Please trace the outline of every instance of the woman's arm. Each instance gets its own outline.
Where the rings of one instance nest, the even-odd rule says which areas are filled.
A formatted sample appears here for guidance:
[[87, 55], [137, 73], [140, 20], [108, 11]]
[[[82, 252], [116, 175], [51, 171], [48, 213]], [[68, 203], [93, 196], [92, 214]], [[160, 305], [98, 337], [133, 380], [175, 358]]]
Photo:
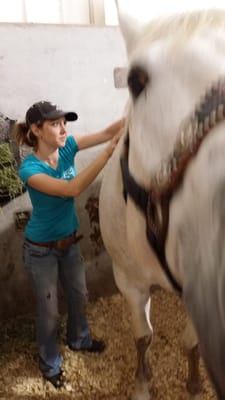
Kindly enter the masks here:
[[89, 134], [79, 135], [75, 135], [75, 139], [79, 149], [83, 149], [91, 147], [105, 142], [112, 139], [115, 135], [119, 133], [120, 131], [124, 126], [125, 122], [125, 118], [123, 118], [113, 123], [107, 127], [103, 130], [95, 133]]
[[104, 150], [91, 162], [89, 166], [82, 171], [75, 177], [68, 181], [62, 179], [58, 179], [51, 177], [46, 174], [40, 174], [32, 175], [27, 181], [28, 185], [35, 189], [39, 191], [53, 196], [70, 197], [77, 197], [92, 183], [99, 173], [101, 171], [112, 154], [121, 135], [118, 135], [113, 137], [113, 138]]

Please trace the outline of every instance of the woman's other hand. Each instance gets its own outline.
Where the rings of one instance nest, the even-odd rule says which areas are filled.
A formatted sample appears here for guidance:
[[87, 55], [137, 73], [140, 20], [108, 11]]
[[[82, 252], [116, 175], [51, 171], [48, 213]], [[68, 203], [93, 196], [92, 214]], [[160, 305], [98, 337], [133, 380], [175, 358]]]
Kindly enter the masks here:
[[120, 132], [113, 136], [113, 137], [109, 143], [107, 145], [105, 149], [105, 150], [107, 153], [109, 157], [113, 154], [114, 151], [121, 136], [122, 136], [123, 130], [120, 130]]

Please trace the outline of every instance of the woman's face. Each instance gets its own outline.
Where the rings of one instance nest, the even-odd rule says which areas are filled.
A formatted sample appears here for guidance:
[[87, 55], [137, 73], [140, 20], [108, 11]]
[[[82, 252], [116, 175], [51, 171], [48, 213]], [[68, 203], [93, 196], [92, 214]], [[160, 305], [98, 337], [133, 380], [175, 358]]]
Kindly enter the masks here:
[[39, 144], [41, 142], [49, 147], [57, 148], [58, 147], [64, 147], [67, 138], [66, 119], [63, 117], [56, 120], [46, 120], [40, 128], [39, 126], [37, 130], [35, 133], [38, 139]]

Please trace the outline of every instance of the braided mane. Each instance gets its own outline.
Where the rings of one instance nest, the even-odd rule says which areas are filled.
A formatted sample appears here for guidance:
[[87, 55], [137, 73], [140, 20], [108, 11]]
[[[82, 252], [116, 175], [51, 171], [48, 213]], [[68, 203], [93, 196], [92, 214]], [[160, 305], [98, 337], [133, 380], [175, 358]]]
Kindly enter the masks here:
[[225, 79], [219, 81], [208, 90], [201, 102], [192, 115], [188, 117], [184, 124], [182, 129], [174, 146], [173, 152], [162, 162], [160, 167], [151, 179], [151, 188], [153, 193], [158, 197], [169, 192], [170, 193], [177, 188], [183, 176], [184, 172], [189, 160], [195, 155], [200, 145], [205, 137], [212, 128], [225, 117]]

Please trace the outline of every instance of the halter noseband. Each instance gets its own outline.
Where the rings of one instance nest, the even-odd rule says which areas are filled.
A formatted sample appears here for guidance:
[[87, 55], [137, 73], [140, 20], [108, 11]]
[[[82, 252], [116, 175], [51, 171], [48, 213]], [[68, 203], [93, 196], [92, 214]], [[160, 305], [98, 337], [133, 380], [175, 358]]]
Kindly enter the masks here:
[[128, 195], [145, 216], [146, 220], [146, 235], [148, 240], [174, 289], [181, 293], [183, 289], [172, 274], [166, 259], [165, 250], [165, 244], [168, 232], [169, 218], [169, 208], [171, 199], [180, 186], [184, 177], [185, 172], [189, 162], [196, 154], [203, 140], [214, 126], [225, 118], [225, 79], [219, 81], [208, 90], [199, 106], [187, 120], [176, 142], [172, 153], [161, 163], [160, 167], [151, 178], [150, 189], [147, 191], [139, 185], [130, 173], [128, 165], [129, 147], [129, 130], [127, 133], [124, 145], [124, 153], [120, 160], [121, 166], [124, 196], [126, 202]]

